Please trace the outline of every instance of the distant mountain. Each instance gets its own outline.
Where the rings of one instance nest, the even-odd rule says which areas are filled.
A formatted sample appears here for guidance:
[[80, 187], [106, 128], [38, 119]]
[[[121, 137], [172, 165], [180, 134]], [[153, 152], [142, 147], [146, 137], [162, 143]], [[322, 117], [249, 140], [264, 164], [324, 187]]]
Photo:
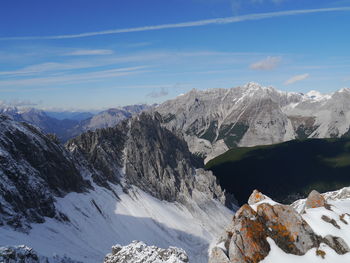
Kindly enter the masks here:
[[242, 87], [227, 89], [191, 90], [190, 92], [168, 101], [155, 108], [162, 116], [164, 126], [171, 130], [183, 133], [191, 151], [205, 157], [207, 161], [231, 148], [247, 146], [266, 145], [295, 139], [339, 137], [350, 135], [350, 89], [343, 89], [331, 94], [323, 95], [315, 91], [305, 94], [279, 91], [271, 87], [263, 87], [255, 83], [249, 83]]
[[47, 115], [45, 111], [33, 108], [29, 108], [21, 109], [14, 107], [4, 107], [0, 109], [0, 113], [9, 116], [15, 120], [28, 123], [37, 127], [41, 129], [45, 133], [49, 133], [56, 134], [60, 141], [65, 141], [71, 138], [72, 134], [76, 133], [75, 128], [79, 125], [79, 121], [67, 119], [61, 120], [56, 119]]
[[153, 107], [154, 106], [142, 104], [138, 105], [131, 105], [119, 108], [113, 108], [98, 113], [94, 115], [87, 112], [74, 113], [70, 112], [46, 112], [42, 110], [34, 108], [28, 108], [22, 109], [14, 107], [4, 107], [0, 108], [0, 114], [4, 114], [10, 116], [15, 120], [25, 122], [33, 125], [41, 129], [45, 133], [51, 133], [56, 135], [60, 141], [64, 143], [70, 139], [75, 137], [86, 131], [99, 129], [100, 128], [112, 127], [122, 121]]
[[101, 112], [85, 120], [80, 123], [77, 129], [82, 131], [95, 130], [101, 128], [113, 127], [114, 126], [123, 120], [130, 118], [135, 115], [150, 109], [154, 106], [143, 104], [139, 105], [131, 105], [123, 107], [117, 108], [112, 108]]
[[296, 140], [274, 145], [237, 148], [232, 149], [221, 155], [211, 160], [206, 164], [206, 168], [212, 171], [219, 180], [221, 187], [234, 195], [241, 204], [246, 201], [253, 189], [259, 189], [274, 199], [281, 202], [288, 203], [297, 199], [305, 197], [311, 190], [315, 189], [322, 192], [339, 189], [350, 185], [350, 138], [342, 138], [340, 139], [318, 139]]
[[45, 111], [46, 114], [50, 117], [60, 120], [64, 120], [64, 119], [80, 121], [93, 117], [96, 113], [86, 112], [82, 112], [64, 111]]

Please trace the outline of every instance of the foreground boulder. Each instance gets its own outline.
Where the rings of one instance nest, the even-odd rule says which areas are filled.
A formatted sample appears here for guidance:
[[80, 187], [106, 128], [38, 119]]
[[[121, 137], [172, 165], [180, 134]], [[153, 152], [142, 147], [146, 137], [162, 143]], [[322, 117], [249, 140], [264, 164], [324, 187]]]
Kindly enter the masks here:
[[150, 263], [184, 263], [189, 262], [188, 256], [185, 251], [179, 248], [174, 247], [170, 247], [166, 249], [159, 248], [155, 246], [148, 246], [144, 243], [140, 241], [133, 241], [130, 245], [124, 246], [116, 245], [112, 247], [112, 253], [108, 254], [105, 258], [104, 263], [131, 263], [135, 262]]
[[310, 196], [304, 203], [304, 208], [302, 213], [298, 213], [292, 206], [275, 203], [269, 198], [255, 190], [249, 199], [249, 203], [242, 206], [236, 213], [229, 227], [219, 240], [216, 246], [212, 249], [209, 261], [211, 263], [256, 263], [262, 261], [269, 256], [271, 249], [271, 244], [275, 244], [282, 253], [302, 256], [314, 249], [314, 256], [323, 258], [328, 256], [320, 247], [325, 246], [340, 256], [346, 254], [350, 257], [348, 253], [350, 249], [345, 241], [341, 236], [332, 236], [333, 230], [330, 234], [322, 235], [311, 227], [320, 223], [331, 224], [326, 226], [345, 232], [349, 231], [347, 222], [344, 215], [338, 215], [334, 212], [330, 210], [331, 207], [321, 195], [315, 191], [311, 192]]
[[326, 202], [323, 196], [318, 192], [314, 190], [309, 194], [309, 195], [307, 199], [306, 200], [305, 204], [305, 208], [311, 208], [324, 207], [326, 206]]

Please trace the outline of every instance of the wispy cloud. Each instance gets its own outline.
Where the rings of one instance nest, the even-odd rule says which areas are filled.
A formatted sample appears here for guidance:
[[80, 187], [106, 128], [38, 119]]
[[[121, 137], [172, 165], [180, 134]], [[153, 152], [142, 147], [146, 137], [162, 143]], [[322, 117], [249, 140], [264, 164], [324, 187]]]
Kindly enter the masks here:
[[46, 72], [58, 71], [62, 71], [75, 69], [88, 68], [94, 66], [90, 63], [81, 62], [77, 63], [61, 63], [51, 62], [47, 62], [45, 63], [37, 64], [25, 67], [21, 69], [10, 71], [0, 71], [0, 76], [18, 76], [33, 75]]
[[244, 21], [259, 20], [277, 17], [298, 15], [314, 13], [335, 12], [346, 11], [350, 11], [350, 7], [336, 7], [334, 8], [304, 9], [298, 10], [292, 10], [276, 12], [253, 14], [238, 16], [219, 18], [210, 19], [187, 22], [168, 24], [155, 25], [138, 27], [118, 29], [106, 30], [93, 32], [89, 32], [76, 34], [59, 35], [45, 36], [34, 36], [12, 37], [1, 37], [0, 40], [24, 40], [47, 39], [66, 39], [88, 37], [103, 35], [119, 34], [123, 33], [136, 32], [157, 30], [177, 28], [194, 27], [204, 26], [208, 25], [217, 24], [226, 24], [242, 22]]
[[4, 88], [22, 86], [26, 87], [27, 86], [36, 86], [52, 84], [65, 84], [80, 83], [104, 79], [124, 76], [143, 73], [148, 71], [144, 70], [148, 67], [146, 66], [135, 66], [137, 67], [120, 68], [90, 72], [75, 74], [70, 74], [59, 76], [40, 77], [34, 78], [25, 78], [10, 80], [6, 80], [0, 81], [0, 88]]
[[265, 59], [260, 61], [258, 61], [250, 65], [250, 68], [254, 70], [271, 70], [277, 67], [281, 60], [281, 57], [272, 57], [270, 56]]
[[109, 55], [114, 53], [113, 50], [103, 49], [93, 49], [95, 50], [89, 49], [80, 49], [82, 50], [77, 50], [63, 54], [63, 55], [68, 56], [80, 56], [97, 55]]
[[163, 87], [158, 91], [153, 91], [147, 94], [148, 97], [154, 98], [158, 98], [166, 96], [169, 94], [168, 90], [164, 87]]
[[286, 81], [285, 82], [284, 84], [287, 85], [293, 84], [300, 81], [307, 79], [310, 75], [306, 73], [306, 74], [297, 75], [292, 77]]

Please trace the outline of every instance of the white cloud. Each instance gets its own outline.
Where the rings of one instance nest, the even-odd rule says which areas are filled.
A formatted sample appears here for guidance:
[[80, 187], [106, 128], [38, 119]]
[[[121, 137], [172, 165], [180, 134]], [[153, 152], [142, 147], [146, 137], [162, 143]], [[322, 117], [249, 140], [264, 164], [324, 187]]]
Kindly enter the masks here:
[[292, 77], [286, 81], [285, 82], [284, 84], [287, 85], [293, 84], [300, 81], [307, 79], [310, 75], [306, 73], [306, 74], [297, 75]]
[[68, 56], [78, 56], [95, 55], [109, 55], [114, 53], [113, 50], [103, 49], [97, 49], [93, 50], [89, 49], [79, 49], [81, 50], [77, 50], [63, 54], [63, 55]]
[[223, 24], [236, 23], [246, 21], [267, 19], [270, 18], [288, 16], [305, 14], [316, 13], [329, 12], [350, 11], [350, 7], [338, 7], [334, 8], [305, 9], [297, 10], [292, 10], [276, 12], [253, 14], [238, 16], [219, 18], [202, 20], [187, 22], [178, 23], [147, 26], [136, 27], [130, 28], [116, 29], [93, 32], [82, 33], [78, 34], [63, 35], [41, 36], [35, 36], [13, 37], [1, 37], [0, 40], [23, 40], [46, 39], [66, 39], [88, 37], [102, 35], [119, 34], [121, 33], [136, 32], [158, 30], [175, 28], [194, 27], [210, 25], [215, 24]]
[[270, 56], [263, 60], [259, 61], [258, 61], [250, 65], [250, 68], [254, 70], [271, 70], [277, 67], [281, 60], [281, 57], [270, 57]]

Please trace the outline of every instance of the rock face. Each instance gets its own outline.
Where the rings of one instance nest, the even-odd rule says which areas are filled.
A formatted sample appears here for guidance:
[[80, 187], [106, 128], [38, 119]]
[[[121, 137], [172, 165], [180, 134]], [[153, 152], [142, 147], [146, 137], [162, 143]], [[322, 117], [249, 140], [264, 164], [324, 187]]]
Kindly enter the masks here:
[[255, 189], [251, 195], [250, 196], [248, 200], [248, 204], [251, 205], [253, 205], [264, 200], [270, 199], [270, 198], [262, 194], [262, 193]]
[[188, 256], [184, 250], [174, 247], [170, 247], [167, 249], [163, 249], [153, 246], [148, 246], [144, 243], [139, 241], [133, 241], [132, 243], [126, 246], [122, 246], [118, 245], [112, 247], [112, 253], [108, 254], [105, 258], [104, 263], [132, 263], [136, 262], [149, 263], [185, 263], [189, 262]]
[[270, 87], [263, 87], [255, 83], [249, 83], [245, 86], [229, 89], [191, 90], [190, 92], [162, 104], [155, 108], [162, 116], [164, 126], [171, 130], [178, 130], [183, 133], [191, 151], [207, 157], [207, 161], [221, 154], [230, 148], [237, 146], [250, 146], [271, 144], [295, 139], [339, 137], [349, 135], [350, 121], [350, 89], [343, 89], [332, 94], [324, 95], [315, 92], [306, 94], [282, 92]]
[[80, 171], [79, 163], [61, 146], [52, 141], [35, 128], [29, 124], [16, 122], [4, 115], [0, 115], [0, 171], [1, 175], [0, 192], [0, 225], [7, 224], [16, 227], [22, 227], [27, 219], [31, 222], [35, 222], [40, 223], [44, 221], [44, 217], [55, 217], [61, 220], [66, 220], [64, 215], [57, 213], [54, 206], [54, 196], [63, 196], [71, 191], [82, 192], [89, 188], [90, 184], [84, 179]]
[[309, 195], [306, 201], [305, 206], [306, 208], [310, 208], [325, 207], [326, 203], [325, 199], [324, 198], [321, 194], [314, 190], [309, 194]]
[[161, 126], [160, 118], [159, 114], [154, 114], [142, 113], [141, 115], [125, 121], [119, 124], [115, 127], [85, 133], [78, 137], [67, 143], [67, 147], [74, 154], [78, 156], [83, 155], [104, 178], [109, 181], [114, 182], [121, 180], [122, 170], [125, 170], [125, 180], [127, 184], [131, 184], [136, 186], [155, 197], [162, 200], [171, 201], [183, 201], [184, 197], [190, 197], [194, 189], [204, 192], [210, 196], [227, 204], [233, 200], [228, 198], [218, 185], [215, 178], [212, 173], [200, 169], [203, 165], [201, 159], [191, 154], [184, 140]]
[[[267, 199], [261, 198], [264, 195], [255, 190], [250, 199], [250, 205], [243, 205], [236, 213], [231, 224], [227, 229], [224, 235], [219, 239], [218, 244], [212, 251], [209, 262], [212, 263], [226, 262], [243, 263], [256, 263], [261, 261], [268, 256], [271, 248], [267, 238], [270, 238], [283, 252], [300, 256], [304, 255], [313, 248], [318, 249], [322, 243], [327, 245], [340, 255], [350, 252], [349, 248], [345, 241], [340, 237], [329, 235], [323, 237], [315, 233], [315, 232], [304, 218], [292, 207], [287, 205], [275, 204], [265, 203]], [[307, 206], [303, 213], [308, 213], [308, 209], [312, 209], [320, 206], [320, 201], [325, 199], [314, 190], [310, 195], [310, 199], [307, 203], [317, 204], [317, 206]], [[318, 220], [324, 220], [324, 215]], [[330, 219], [328, 223], [332, 223]]]

